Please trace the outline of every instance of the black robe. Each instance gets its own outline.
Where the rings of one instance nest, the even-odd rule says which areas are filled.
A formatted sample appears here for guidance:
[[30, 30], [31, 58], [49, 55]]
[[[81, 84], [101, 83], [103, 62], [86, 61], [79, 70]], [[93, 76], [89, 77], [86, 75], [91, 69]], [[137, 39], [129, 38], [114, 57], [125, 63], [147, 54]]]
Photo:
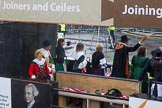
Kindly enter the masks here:
[[119, 44], [115, 46], [115, 51], [113, 63], [112, 76], [114, 77], [127, 78], [129, 75], [129, 57], [128, 52], [132, 52], [137, 50], [140, 46], [140, 44], [138, 43], [133, 47], [129, 47], [122, 43]]

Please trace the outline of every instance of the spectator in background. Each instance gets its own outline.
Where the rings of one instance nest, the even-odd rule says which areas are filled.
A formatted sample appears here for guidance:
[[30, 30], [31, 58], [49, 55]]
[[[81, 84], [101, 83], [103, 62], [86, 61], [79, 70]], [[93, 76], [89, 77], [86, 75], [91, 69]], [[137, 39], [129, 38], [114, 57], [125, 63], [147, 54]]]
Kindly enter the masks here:
[[[146, 57], [146, 53], [147, 51], [146, 47], [140, 47], [138, 50], [137, 55], [135, 55], [133, 56], [131, 64], [132, 64], [131, 74], [131, 78], [136, 79], [138, 80], [142, 70], [144, 66], [148, 60], [149, 58]], [[148, 91], [148, 79], [147, 75], [145, 75], [142, 83], [142, 93], [147, 93]]]
[[63, 71], [67, 69], [64, 69], [64, 57], [66, 57], [65, 53], [65, 49], [63, 47], [65, 44], [65, 42], [63, 38], [59, 38], [58, 41], [56, 48], [56, 72], [59, 71]]
[[66, 29], [66, 25], [64, 24], [59, 24], [59, 32], [63, 33], [63, 37], [65, 40]]
[[84, 44], [82, 43], [77, 43], [75, 53], [74, 52], [73, 57], [75, 60], [73, 68], [74, 71], [78, 73], [85, 73], [85, 68], [87, 64], [86, 57], [84, 53]]
[[[140, 82], [141, 81], [143, 80], [146, 73], [149, 73], [149, 77], [153, 77], [153, 80], [158, 82], [162, 82], [162, 61], [161, 63], [162, 59], [162, 49], [161, 47], [156, 49], [152, 51], [151, 50], [152, 58], [148, 60], [143, 69], [139, 78]], [[152, 84], [151, 91], [152, 95], [157, 96], [158, 96], [162, 97], [162, 85], [160, 84]]]
[[92, 69], [91, 74], [100, 75], [104, 76], [104, 67], [105, 69], [104, 65], [106, 64], [106, 60], [103, 53], [102, 54], [103, 48], [103, 44], [100, 43], [96, 45], [96, 50], [92, 55]]
[[113, 41], [113, 45], [115, 42], [115, 38], [114, 34], [115, 28], [114, 26], [110, 25], [108, 28], [110, 32], [110, 36], [111, 34]]
[[123, 35], [122, 37], [121, 35], [121, 42], [115, 46], [115, 51], [113, 63], [112, 74], [113, 77], [128, 78], [130, 77], [129, 68], [129, 54], [128, 56], [129, 52], [131, 52], [136, 51], [140, 46], [143, 41], [147, 38], [146, 36], [142, 37], [140, 41], [133, 47], [128, 47], [128, 43], [129, 39], [128, 39], [127, 35]]
[[42, 56], [43, 56], [42, 51], [39, 49], [35, 51], [35, 58], [30, 65], [28, 73], [30, 77], [31, 80], [35, 80], [41, 82], [48, 82], [48, 80], [50, 80], [53, 76], [54, 75], [50, 74], [50, 72], [47, 66], [47, 64], [45, 60]]
[[[48, 40], [44, 40], [46, 41], [43, 41], [43, 48], [41, 48], [42, 54], [43, 52], [43, 57], [45, 58], [48, 68], [51, 73], [51, 74], [55, 76], [55, 67], [53, 57], [52, 57], [50, 52], [51, 46], [50, 42]], [[52, 77], [52, 79], [53, 79], [53, 78]], [[55, 80], [56, 80], [56, 79], [55, 78]]]

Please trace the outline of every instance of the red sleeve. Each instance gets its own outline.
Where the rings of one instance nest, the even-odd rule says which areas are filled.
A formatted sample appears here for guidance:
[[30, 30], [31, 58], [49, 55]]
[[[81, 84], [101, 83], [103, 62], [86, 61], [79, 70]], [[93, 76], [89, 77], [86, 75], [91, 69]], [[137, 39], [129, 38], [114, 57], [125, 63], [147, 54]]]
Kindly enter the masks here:
[[35, 65], [31, 63], [29, 69], [28, 73], [30, 77], [33, 75], [34, 75]]
[[49, 76], [50, 72], [48, 68], [47, 63], [45, 63], [45, 71]]

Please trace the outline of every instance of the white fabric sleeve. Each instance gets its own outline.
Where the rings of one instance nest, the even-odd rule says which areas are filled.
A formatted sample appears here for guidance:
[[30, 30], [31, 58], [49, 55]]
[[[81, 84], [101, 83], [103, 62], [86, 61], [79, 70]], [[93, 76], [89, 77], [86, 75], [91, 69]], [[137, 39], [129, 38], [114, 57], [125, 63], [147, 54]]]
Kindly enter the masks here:
[[53, 77], [53, 75], [52, 74], [48, 74], [50, 75], [50, 79], [54, 78]]
[[100, 65], [106, 64], [106, 59], [104, 58], [102, 59], [100, 59]]
[[46, 57], [44, 58], [49, 57], [50, 53], [50, 52], [45, 50], [45, 49], [42, 48], [41, 50], [43, 54], [43, 56]]
[[33, 79], [36, 79], [36, 77], [37, 76], [33, 75], [32, 74], [31, 79], [35, 80]]
[[79, 64], [78, 68], [81, 69], [85, 68], [87, 64], [87, 61], [85, 60]]
[[141, 45], [142, 43], [143, 45], [143, 43], [139, 41], [138, 43]]
[[48, 68], [51, 73], [52, 68], [50, 67], [48, 67]]
[[52, 65], [52, 69], [55, 69], [55, 65], [53, 63]]

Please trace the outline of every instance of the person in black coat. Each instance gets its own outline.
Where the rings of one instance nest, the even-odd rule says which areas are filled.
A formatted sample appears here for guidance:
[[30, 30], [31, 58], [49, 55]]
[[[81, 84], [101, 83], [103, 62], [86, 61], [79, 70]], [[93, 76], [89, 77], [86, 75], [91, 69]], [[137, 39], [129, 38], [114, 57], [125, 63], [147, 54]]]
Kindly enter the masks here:
[[128, 56], [129, 52], [131, 52], [136, 51], [140, 46], [143, 41], [147, 38], [147, 36], [143, 36], [139, 42], [133, 47], [128, 47], [128, 43], [129, 39], [128, 39], [127, 35], [123, 35], [122, 37], [121, 35], [121, 42], [115, 46], [115, 51], [113, 63], [112, 75], [113, 77], [128, 78], [130, 77], [129, 68], [129, 54]]
[[96, 50], [92, 55], [92, 69], [91, 74], [100, 75], [104, 76], [105, 75], [104, 72], [104, 67], [105, 69], [104, 65], [106, 65], [106, 60], [102, 51], [103, 51], [103, 45], [100, 43], [96, 45]]
[[[139, 78], [139, 81], [142, 81], [147, 72], [149, 73], [149, 77], [153, 77], [153, 80], [158, 82], [162, 82], [162, 48], [158, 48], [154, 50], [152, 52], [151, 50], [152, 58], [149, 60], [148, 60], [143, 69]], [[156, 95], [162, 97], [162, 85], [160, 84], [153, 84], [152, 83], [151, 90], [152, 95]]]
[[63, 38], [59, 38], [58, 41], [56, 49], [56, 72], [61, 71], [65, 71], [63, 64], [64, 62], [64, 57], [66, 57], [65, 53], [65, 49], [63, 47], [65, 44], [65, 40]]

